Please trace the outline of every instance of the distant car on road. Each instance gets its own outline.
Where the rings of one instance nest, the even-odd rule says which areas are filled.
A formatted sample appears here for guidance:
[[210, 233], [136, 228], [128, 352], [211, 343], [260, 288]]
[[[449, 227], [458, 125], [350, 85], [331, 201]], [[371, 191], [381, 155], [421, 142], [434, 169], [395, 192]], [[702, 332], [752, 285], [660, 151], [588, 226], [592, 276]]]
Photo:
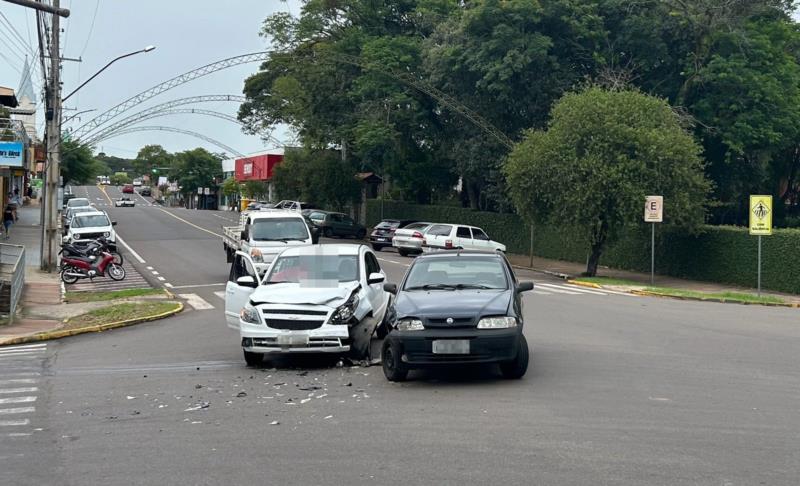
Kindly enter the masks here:
[[151, 188], [148, 186], [141, 186], [138, 192], [142, 196], [151, 196]]
[[398, 252], [401, 256], [406, 256], [410, 254], [418, 254], [422, 253], [422, 245], [425, 233], [432, 225], [432, 223], [422, 222], [416, 222], [408, 225], [402, 228], [395, 230], [392, 240], [392, 246], [396, 248]]
[[314, 226], [320, 229], [323, 235], [328, 238], [335, 237], [354, 237], [358, 239], [364, 239], [366, 232], [366, 228], [362, 225], [356, 222], [349, 216], [345, 214], [325, 211], [312, 211], [307, 216]]
[[385, 219], [376, 225], [370, 235], [369, 240], [374, 251], [379, 251], [386, 247], [392, 247], [392, 239], [396, 231], [407, 226], [416, 221], [410, 220]]
[[424, 252], [439, 250], [462, 249], [466, 250], [495, 251], [506, 252], [506, 246], [490, 239], [488, 235], [480, 228], [465, 225], [449, 224], [434, 224], [425, 233], [422, 246]]
[[384, 331], [389, 331], [382, 345], [382, 364], [385, 377], [391, 381], [404, 381], [410, 369], [441, 365], [474, 363], [499, 364], [501, 372], [506, 378], [517, 379], [524, 375], [528, 367], [529, 355], [528, 345], [523, 332], [522, 293], [533, 289], [533, 282], [518, 282], [510, 264], [504, 255], [496, 253], [460, 251], [454, 252], [440, 252], [423, 255], [414, 260], [400, 285], [384, 284], [384, 290], [397, 295], [384, 322]]
[[133, 186], [138, 187], [142, 186], [143, 184], [141, 179], [134, 179], [133, 184]]
[[133, 194], [134, 192], [134, 186], [131, 184], [125, 184], [122, 189], [122, 193], [129, 194]]
[[127, 196], [123, 196], [115, 201], [115, 204], [114, 202], [115, 207], [134, 207], [135, 205], [135, 201]]

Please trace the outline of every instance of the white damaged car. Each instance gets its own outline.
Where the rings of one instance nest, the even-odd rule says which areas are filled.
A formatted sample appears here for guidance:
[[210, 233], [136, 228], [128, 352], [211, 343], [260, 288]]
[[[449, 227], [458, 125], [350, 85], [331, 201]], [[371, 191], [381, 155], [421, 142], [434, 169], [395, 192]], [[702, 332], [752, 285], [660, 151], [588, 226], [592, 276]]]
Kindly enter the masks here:
[[246, 253], [236, 252], [226, 287], [225, 312], [228, 326], [239, 330], [245, 360], [250, 367], [260, 364], [265, 354], [278, 353], [350, 353], [354, 358], [361, 359], [367, 355], [372, 334], [385, 317], [391, 295], [383, 289], [385, 276], [373, 252], [365, 245], [337, 244], [289, 247], [275, 258], [262, 278], [258, 278], [252, 259]]

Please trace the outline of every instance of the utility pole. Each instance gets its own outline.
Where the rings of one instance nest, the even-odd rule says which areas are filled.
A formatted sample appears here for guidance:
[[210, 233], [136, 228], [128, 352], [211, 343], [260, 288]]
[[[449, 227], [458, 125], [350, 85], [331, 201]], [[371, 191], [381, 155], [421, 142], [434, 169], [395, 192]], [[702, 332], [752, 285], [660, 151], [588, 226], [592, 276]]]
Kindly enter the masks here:
[[[60, 19], [58, 15], [52, 15], [52, 32], [50, 58], [51, 63], [49, 85], [50, 108], [46, 114], [47, 122], [46, 130], [47, 134], [46, 142], [48, 159], [45, 182], [46, 186], [45, 217], [43, 224], [45, 228], [45, 237], [42, 242], [43, 248], [41, 266], [43, 270], [52, 271], [57, 267], [57, 256], [60, 244], [60, 237], [58, 229], [58, 190], [60, 178], [61, 132], [61, 84], [60, 80], [61, 62], [59, 41], [60, 37]], [[53, 0], [52, 5], [57, 11], [60, 7], [60, 0]]]

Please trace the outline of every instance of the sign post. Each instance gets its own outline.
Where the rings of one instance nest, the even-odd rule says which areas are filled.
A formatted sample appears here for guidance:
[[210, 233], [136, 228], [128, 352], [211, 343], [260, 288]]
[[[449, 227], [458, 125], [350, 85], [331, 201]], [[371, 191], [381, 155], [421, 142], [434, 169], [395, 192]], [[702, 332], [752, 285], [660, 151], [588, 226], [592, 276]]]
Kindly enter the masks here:
[[767, 235], [772, 235], [772, 196], [768, 195], [750, 195], [749, 230], [750, 235], [758, 235], [757, 287], [759, 298], [761, 295], [761, 265], [762, 243], [762, 236]]
[[644, 215], [644, 221], [651, 223], [651, 278], [650, 280], [651, 286], [654, 285], [655, 241], [655, 224], [663, 222], [663, 196], [646, 196], [645, 210]]

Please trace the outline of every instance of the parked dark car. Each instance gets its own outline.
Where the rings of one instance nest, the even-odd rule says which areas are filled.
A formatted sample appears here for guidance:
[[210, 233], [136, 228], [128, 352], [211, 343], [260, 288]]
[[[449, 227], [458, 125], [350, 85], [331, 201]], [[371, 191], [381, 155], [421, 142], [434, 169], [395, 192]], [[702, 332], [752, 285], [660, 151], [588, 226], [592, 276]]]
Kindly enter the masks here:
[[445, 364], [496, 363], [506, 378], [519, 379], [526, 373], [529, 357], [528, 345], [523, 333], [522, 292], [533, 289], [533, 282], [518, 282], [509, 262], [503, 254], [460, 250], [455, 252], [439, 252], [421, 255], [414, 260], [400, 285], [386, 283], [383, 289], [396, 295], [382, 326], [382, 333], [388, 332], [383, 344], [382, 364], [385, 377], [391, 381], [404, 381], [409, 370]]
[[369, 240], [374, 251], [379, 251], [385, 247], [392, 247], [392, 239], [396, 230], [416, 222], [415, 220], [410, 220], [384, 219], [376, 225], [370, 235]]
[[335, 237], [354, 237], [358, 239], [363, 239], [366, 234], [366, 228], [362, 225], [356, 222], [349, 216], [345, 214], [325, 211], [312, 211], [306, 216], [315, 227], [319, 228], [323, 236], [328, 238]]
[[139, 194], [142, 196], [151, 196], [151, 188], [148, 186], [142, 186], [139, 190]]

